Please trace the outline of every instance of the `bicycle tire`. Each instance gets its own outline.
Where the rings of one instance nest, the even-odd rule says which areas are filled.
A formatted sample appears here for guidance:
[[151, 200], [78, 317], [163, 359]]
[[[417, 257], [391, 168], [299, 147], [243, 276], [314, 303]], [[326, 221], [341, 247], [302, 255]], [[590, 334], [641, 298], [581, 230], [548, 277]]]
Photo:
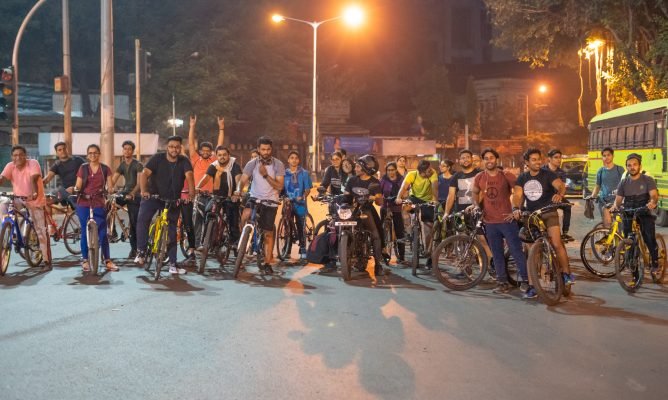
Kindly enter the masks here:
[[[530, 280], [540, 299], [547, 305], [552, 306], [558, 304], [564, 291], [564, 283], [560, 267], [550, 243], [544, 238], [540, 238], [530, 247], [528, 258], [527, 267]], [[554, 288], [549, 288], [548, 284], [554, 284]], [[550, 254], [546, 254], [546, 249]], [[547, 278], [547, 280], [541, 278]]]
[[278, 226], [276, 238], [276, 248], [278, 256], [281, 261], [286, 261], [290, 256], [290, 252], [292, 245], [292, 237], [291, 226], [290, 221], [286, 218], [281, 218]]
[[0, 276], [4, 276], [6, 274], [11, 256], [12, 248], [12, 232], [13, 224], [10, 222], [4, 222], [0, 231]]
[[328, 219], [327, 219], [320, 221], [316, 226], [314, 230], [314, 237], [323, 232], [320, 231], [324, 231], [325, 227], [327, 227], [330, 222]]
[[26, 221], [23, 222], [27, 224], [27, 228], [23, 231], [27, 232], [23, 238], [24, 244], [24, 252], [25, 258], [28, 264], [32, 267], [38, 267], [45, 256], [42, 254], [38, 235], [36, 230], [33, 224]]
[[151, 266], [154, 259], [154, 254], [155, 232], [155, 222], [150, 225], [147, 238], [147, 242], [146, 257], [144, 261], [144, 268], [146, 272], [150, 271]]
[[108, 239], [110, 243], [116, 243], [120, 241], [120, 237], [116, 226], [117, 216], [115, 212], [112, 211], [107, 214], [106, 220], [107, 226], [107, 233]]
[[[393, 248], [395, 247], [394, 244], [393, 225], [391, 219], [385, 218], [384, 217], [382, 225], [382, 229], [384, 236], [384, 252], [391, 257]], [[395, 255], [399, 256], [398, 254], [395, 250]]]
[[63, 225], [63, 241], [67, 250], [73, 255], [77, 255], [81, 254], [81, 248], [80, 244], [81, 236], [81, 228], [79, 218], [73, 213], [69, 213], [65, 218]]
[[411, 272], [413, 276], [417, 276], [417, 269], [419, 265], [420, 251], [420, 230], [418, 225], [412, 226], [412, 246], [411, 267], [412, 271]]
[[664, 239], [662, 235], [656, 234], [657, 247], [658, 255], [658, 272], [655, 274], [650, 274], [654, 283], [662, 284], [665, 276], [666, 262], [666, 244]]
[[633, 293], [637, 291], [642, 284], [644, 275], [644, 267], [642, 264], [642, 257], [638, 249], [638, 244], [627, 238], [621, 241], [618, 246], [615, 255], [615, 261], [616, 277], [618, 282], [623, 289], [629, 293]]
[[304, 232], [305, 244], [306, 248], [308, 248], [315, 236], [315, 225], [314, 220], [310, 213], [306, 213], [304, 221]]
[[250, 238], [250, 234], [252, 230], [251, 226], [245, 226], [242, 231], [238, 246], [237, 256], [235, 262], [235, 267], [233, 273], [233, 278], [237, 279], [242, 266], [243, 260], [245, 255], [248, 250], [248, 243]]
[[478, 240], [467, 235], [459, 234], [445, 239], [437, 246], [432, 254], [432, 267], [434, 274], [440, 283], [452, 290], [461, 291], [470, 289], [476, 286], [483, 280], [487, 273], [488, 267], [488, 259], [483, 247]]
[[[259, 228], [255, 230], [255, 235], [259, 235], [257, 237], [256, 262], [257, 267], [263, 272], [263, 266], [265, 258], [265, 253], [264, 255], [265, 247], [264, 249], [265, 232]], [[274, 231], [275, 234], [275, 228]]]
[[87, 238], [88, 256], [88, 260], [91, 271], [94, 276], [98, 274], [100, 255], [99, 254], [99, 245], [98, 228], [97, 224], [94, 220], [90, 220], [87, 224]]
[[617, 247], [622, 238], [619, 234], [615, 233], [615, 237], [609, 245], [603, 243], [599, 244], [598, 242], [610, 234], [609, 228], [599, 228], [589, 231], [582, 240], [580, 248], [580, 258], [585, 268], [594, 275], [603, 278], [611, 278], [615, 276], [614, 255]]
[[[505, 262], [508, 281], [509, 284], [515, 287], [519, 287], [522, 280], [519, 269], [516, 262], [510, 253], [510, 250], [504, 245], [504, 256]], [[525, 258], [526, 260], [526, 253]]]
[[341, 267], [341, 273], [344, 281], [350, 281], [352, 274], [352, 258], [350, 250], [350, 244], [352, 243], [351, 236], [350, 232], [344, 231], [341, 235], [339, 242], [338, 249], [338, 254]]
[[223, 220], [217, 229], [221, 232], [218, 232], [217, 237], [219, 241], [217, 253], [217, 259], [222, 269], [227, 262], [230, 254], [232, 250], [232, 243], [230, 243], [230, 237], [229, 230], [226, 223]]
[[203, 238], [202, 245], [203, 248], [200, 255], [200, 264], [198, 270], [198, 274], [203, 274], [205, 270], [206, 264], [207, 259], [210, 248], [213, 242], [212, 240], [215, 236], [215, 225], [216, 221], [213, 217], [207, 221], [205, 229], [205, 233]]
[[188, 251], [189, 245], [188, 238], [188, 234], [183, 223], [181, 216], [180, 215], [177, 223], [178, 229], [177, 233], [179, 246], [182, 253], [183, 257], [187, 258], [189, 256]]
[[154, 273], [154, 280], [157, 281], [159, 280], [162, 267], [167, 256], [167, 248], [169, 243], [168, 230], [168, 226], [165, 224], [162, 228], [160, 234], [158, 245], [158, 252], [156, 255], [156, 265]]

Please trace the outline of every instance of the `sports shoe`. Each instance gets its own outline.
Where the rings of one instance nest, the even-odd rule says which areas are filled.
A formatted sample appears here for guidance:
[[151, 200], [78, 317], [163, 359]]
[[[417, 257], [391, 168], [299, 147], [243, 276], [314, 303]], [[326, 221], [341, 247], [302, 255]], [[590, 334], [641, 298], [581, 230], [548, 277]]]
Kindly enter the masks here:
[[186, 274], [187, 272], [184, 268], [180, 268], [175, 264], [170, 264], [169, 269], [169, 273], [172, 274], [180, 275], [181, 274]]
[[90, 266], [88, 260], [83, 260], [82, 263], [82, 268], [83, 272], [89, 272], [91, 271]]
[[134, 259], [134, 263], [135, 263], [141, 266], [144, 265], [145, 261], [145, 253], [142, 251], [138, 251], [135, 258]]
[[390, 254], [389, 254], [385, 251], [382, 252], [382, 257], [386, 265], [389, 265], [391, 258]]
[[530, 285], [529, 286], [529, 287], [522, 297], [524, 299], [532, 299], [537, 297], [537, 293], [534, 288]]
[[303, 260], [306, 259], [306, 248], [304, 247], [300, 247], [299, 252], [299, 258]]
[[119, 270], [119, 268], [114, 264], [112, 260], [107, 260], [105, 263], [106, 270], [109, 271], [114, 272]]
[[274, 272], [271, 266], [267, 263], [266, 263], [262, 266], [261, 271], [263, 273], [269, 275], [269, 274], [273, 274]]
[[509, 292], [510, 290], [510, 285], [506, 282], [498, 282], [496, 288], [492, 290], [493, 293], [498, 294], [505, 294]]
[[527, 292], [530, 288], [531, 286], [527, 283], [529, 282], [522, 281], [520, 284], [520, 291], [524, 293], [528, 293]]
[[565, 284], [570, 286], [571, 285], [575, 284], [575, 281], [574, 276], [571, 272], [571, 274], [566, 273], [562, 273], [562, 274], [564, 281]]
[[562, 241], [567, 242], [575, 241], [575, 238], [574, 238], [567, 233], [566, 231], [562, 233], [561, 237]]

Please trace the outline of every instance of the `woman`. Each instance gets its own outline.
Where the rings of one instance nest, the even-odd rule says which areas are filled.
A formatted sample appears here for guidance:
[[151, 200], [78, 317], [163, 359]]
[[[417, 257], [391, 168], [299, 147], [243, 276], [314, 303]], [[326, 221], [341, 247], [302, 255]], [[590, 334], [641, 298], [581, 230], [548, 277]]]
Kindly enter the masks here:
[[343, 158], [341, 164], [341, 168], [343, 172], [344, 176], [343, 176], [341, 185], [342, 191], [345, 186], [348, 180], [353, 176], [354, 176], [353, 169], [354, 171], [354, 166], [353, 162], [349, 159], [345, 158]]
[[331, 156], [331, 160], [332, 164], [325, 169], [324, 175], [320, 186], [329, 189], [330, 195], [340, 195], [342, 192], [342, 182], [345, 180], [346, 176], [341, 167], [343, 156], [339, 151], [335, 151]]
[[112, 172], [110, 168], [100, 162], [100, 147], [94, 143], [87, 147], [87, 157], [90, 162], [82, 164], [79, 168], [75, 185], [75, 190], [79, 192], [76, 209], [76, 213], [79, 219], [81, 227], [81, 234], [82, 266], [83, 272], [90, 272], [90, 267], [88, 259], [87, 231], [86, 227], [89, 216], [89, 208], [93, 207], [93, 216], [98, 228], [99, 242], [107, 271], [118, 271], [118, 267], [111, 261], [107, 231], [105, 197], [108, 188], [112, 188]]
[[443, 159], [440, 164], [440, 173], [438, 176], [438, 200], [440, 204], [444, 207], [449, 193], [449, 189], [453, 182], [453, 176], [452, 169], [454, 162], [448, 159]]
[[[397, 196], [404, 177], [398, 173], [396, 162], [389, 162], [385, 168], [385, 175], [380, 179], [381, 193], [385, 199]], [[381, 209], [381, 220], [385, 219], [387, 212], [391, 212], [396, 238], [399, 239], [403, 238], [405, 233], [402, 214], [402, 206], [397, 204], [393, 201], [385, 201]], [[398, 247], [397, 262], [403, 262], [405, 254], [405, 243], [398, 243]]]
[[399, 156], [396, 162], [397, 166], [397, 170], [398, 174], [405, 177], [408, 171], [406, 167], [407, 157], [402, 155], [403, 156]]

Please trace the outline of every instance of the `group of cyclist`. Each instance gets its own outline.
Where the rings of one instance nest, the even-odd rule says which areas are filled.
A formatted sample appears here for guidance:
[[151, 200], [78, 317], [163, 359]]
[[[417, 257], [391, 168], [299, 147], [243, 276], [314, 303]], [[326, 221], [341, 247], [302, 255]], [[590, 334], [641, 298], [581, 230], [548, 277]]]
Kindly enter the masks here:
[[[202, 228], [204, 216], [211, 207], [214, 195], [227, 198], [223, 210], [233, 243], [240, 238], [240, 229], [250, 218], [251, 208], [247, 205], [241, 210], [246, 189], [251, 198], [264, 201], [257, 223], [264, 232], [265, 259], [260, 271], [272, 274], [275, 223], [279, 198], [283, 195], [291, 199], [299, 233], [299, 254], [305, 258], [304, 216], [307, 212], [307, 198], [313, 186], [310, 174], [300, 166], [300, 155], [293, 151], [288, 155], [287, 166], [273, 155], [273, 142], [268, 136], [261, 137], [250, 161], [242, 168], [224, 145], [224, 118], [218, 118], [219, 131], [217, 145], [204, 141], [198, 144], [196, 137], [197, 116], [191, 116], [188, 140], [188, 155], [183, 149], [183, 137], [168, 137], [166, 152], [153, 155], [144, 166], [134, 158], [135, 144], [129, 140], [122, 144], [123, 156], [115, 172], [100, 162], [100, 147], [94, 143], [87, 147], [87, 161], [69, 154], [64, 141], [54, 145], [57, 159], [44, 178], [37, 160], [28, 159], [26, 149], [21, 145], [11, 148], [12, 161], [6, 165], [0, 177], [0, 183], [11, 181], [15, 195], [23, 196], [34, 222], [43, 255], [43, 268], [51, 269], [44, 209], [46, 202], [44, 187], [58, 175], [61, 183], [56, 193], [61, 201], [74, 209], [82, 227], [86, 225], [91, 210], [98, 227], [99, 241], [107, 271], [119, 270], [109, 254], [109, 240], [107, 236], [105, 194], [112, 192], [119, 178], [124, 177], [124, 184], [115, 200], [128, 208], [131, 250], [127, 258], [142, 266], [146, 260], [149, 226], [156, 212], [162, 209], [165, 201], [181, 200], [181, 206], [168, 211], [168, 264], [170, 274], [184, 274], [187, 270], [177, 264], [177, 222], [180, 215], [188, 237], [188, 259], [194, 259], [197, 251], [202, 249]], [[389, 264], [389, 256], [383, 252], [383, 234], [380, 220], [391, 214], [397, 239], [397, 262], [404, 262], [409, 216], [402, 206], [407, 198], [414, 204], [429, 203], [439, 205], [444, 218], [456, 212], [481, 211], [486, 228], [480, 239], [497, 274], [497, 294], [510, 291], [504, 255], [507, 246], [517, 265], [525, 298], [536, 297], [535, 292], [529, 283], [518, 223], [522, 210], [532, 212], [553, 203], [567, 203], [565, 180], [560, 166], [562, 154], [558, 149], [549, 150], [546, 163], [540, 149], [530, 148], [524, 153], [525, 169], [517, 176], [500, 166], [497, 150], [486, 148], [478, 155], [467, 149], [459, 151], [457, 171], [453, 160], [440, 161], [438, 173], [428, 160], [419, 160], [415, 171], [408, 170], [406, 156], [387, 163], [381, 176], [377, 159], [372, 155], [365, 155], [353, 161], [340, 149], [331, 154], [331, 165], [325, 169], [320, 185], [334, 195], [350, 195], [358, 188], [370, 189], [381, 214], [369, 203], [363, 211], [367, 216], [362, 224], [371, 232], [377, 276], [389, 273], [381, 264]], [[591, 197], [598, 199], [599, 208], [605, 227], [610, 225], [610, 212], [620, 207], [634, 208], [645, 206], [650, 210], [657, 207], [658, 195], [655, 181], [642, 173], [642, 158], [636, 154], [628, 155], [625, 169], [613, 163], [614, 149], [607, 148], [602, 151], [603, 166], [596, 174], [596, 185]], [[573, 240], [568, 234], [571, 216], [569, 207], [563, 207], [563, 227], [556, 210], [541, 215], [557, 257], [566, 286], [574, 283], [564, 242]], [[643, 238], [651, 254], [652, 270], [657, 269], [658, 257], [653, 218], [648, 212], [638, 218]], [[422, 231], [428, 248], [437, 207], [423, 209], [421, 216]], [[82, 271], [88, 272], [86, 229], [81, 229]], [[431, 268], [432, 258], [428, 257], [424, 268]], [[625, 230], [630, 230], [630, 221], [624, 220]], [[328, 263], [324, 268], [336, 268], [336, 263]]]

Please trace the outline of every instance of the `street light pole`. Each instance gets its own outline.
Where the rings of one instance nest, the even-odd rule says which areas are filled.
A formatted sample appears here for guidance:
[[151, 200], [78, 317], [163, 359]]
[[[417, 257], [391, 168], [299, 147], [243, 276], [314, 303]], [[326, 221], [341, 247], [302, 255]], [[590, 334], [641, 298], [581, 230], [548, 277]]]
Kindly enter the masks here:
[[175, 97], [173, 93], [172, 95], [172, 120], [173, 136], [176, 136], [176, 124], [175, 105]]
[[527, 139], [529, 136], [529, 95], [528, 93], [525, 95], [526, 99], [526, 113], [525, 111], [526, 117], [526, 133]]
[[69, 14], [69, 0], [62, 0], [62, 12], [63, 62], [63, 74], [66, 83], [65, 92], [63, 97], [64, 101], [63, 109], [64, 119], [63, 129], [64, 133], [64, 140], [69, 154], [72, 154], [72, 90], [70, 45]]

